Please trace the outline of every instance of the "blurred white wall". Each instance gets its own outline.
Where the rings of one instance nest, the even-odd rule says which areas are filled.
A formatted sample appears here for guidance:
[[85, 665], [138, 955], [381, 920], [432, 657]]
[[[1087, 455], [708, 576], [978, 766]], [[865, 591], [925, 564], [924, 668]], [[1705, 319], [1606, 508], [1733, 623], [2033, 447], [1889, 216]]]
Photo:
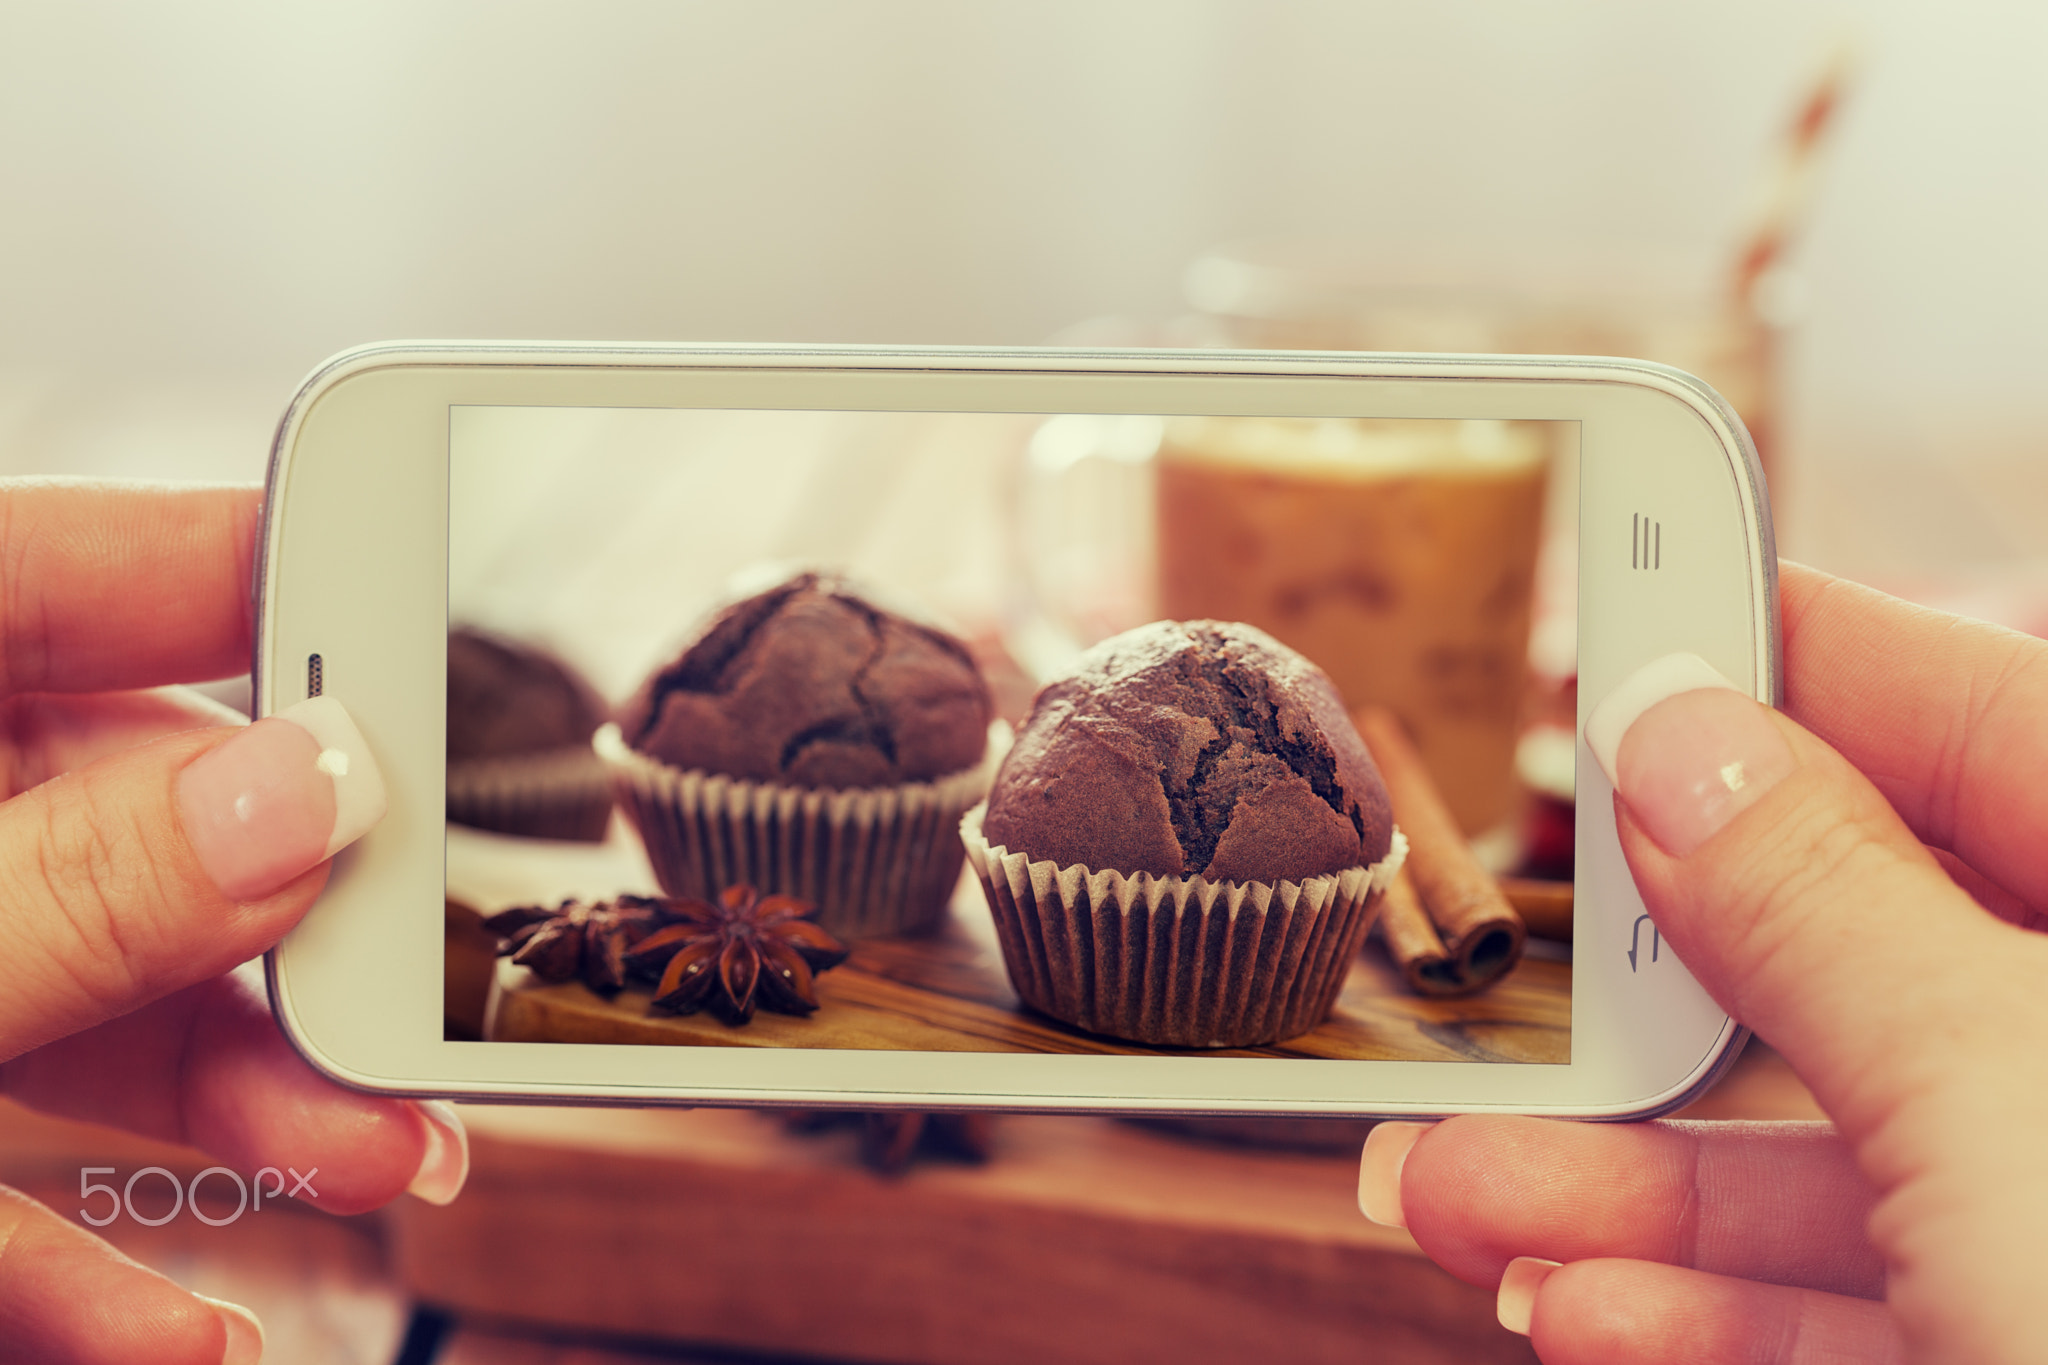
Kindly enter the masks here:
[[2040, 244], [2048, 210], [2048, 8], [2005, 0], [1725, 0], [1712, 6], [1489, 0], [1430, 6], [1362, 0], [1062, 0], [973, 5], [904, 0], [615, 0], [611, 3], [49, 4], [4, 0], [0, 15], [0, 470], [257, 477], [274, 415], [308, 367], [346, 344], [402, 335], [1029, 343], [1090, 315], [1169, 316], [1187, 259], [1217, 240], [1281, 232], [1349, 236], [1390, 257], [1421, 250], [1519, 266], [1630, 255], [1697, 283], [1721, 270], [1758, 172], [1805, 79], [1844, 36], [1863, 59], [1798, 260], [1811, 287], [1792, 356], [1788, 548], [1868, 573], [1870, 557], [1908, 569], [2039, 556], [2047, 543], [2048, 269]]

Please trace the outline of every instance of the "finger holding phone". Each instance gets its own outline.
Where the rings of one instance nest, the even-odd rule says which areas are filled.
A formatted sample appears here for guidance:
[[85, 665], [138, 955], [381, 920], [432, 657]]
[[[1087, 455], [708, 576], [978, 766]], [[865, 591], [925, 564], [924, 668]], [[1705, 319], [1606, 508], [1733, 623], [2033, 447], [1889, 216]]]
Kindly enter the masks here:
[[1689, 688], [1629, 702], [1610, 762], [1621, 843], [1661, 931], [1716, 999], [1785, 1054], [1836, 1125], [1663, 1123], [1621, 1128], [1478, 1116], [1376, 1129], [1363, 1158], [1360, 1201], [1370, 1217], [1407, 1226], [1431, 1257], [1466, 1280], [1499, 1287], [1503, 1323], [1530, 1334], [1546, 1365], [1576, 1361], [2048, 1360], [2048, 1321], [2037, 1310], [2048, 1199], [2048, 865], [2039, 855], [2048, 815], [2038, 776], [2048, 758], [2048, 644], [1911, 606], [1805, 568], [1782, 567], [1788, 706], [1777, 714], [1724, 688]]
[[[292, 1052], [269, 1013], [260, 976], [235, 971], [291, 929], [322, 891], [331, 855], [378, 821], [384, 802], [375, 764], [339, 704], [255, 723], [174, 684], [231, 676], [248, 667], [251, 627], [248, 587], [262, 496], [257, 488], [168, 488], [19, 481], [0, 486], [0, 706], [4, 801], [0, 801], [0, 894], [10, 937], [5, 991], [0, 991], [0, 1088], [33, 1108], [198, 1147], [269, 1198], [294, 1197], [339, 1214], [375, 1208], [407, 1190], [439, 1203], [453, 1198], [467, 1171], [466, 1137], [448, 1105], [358, 1096], [317, 1075]], [[246, 1309], [192, 1295], [36, 1201], [0, 1190], [0, 1310], [11, 1348], [34, 1360], [248, 1362], [261, 1354], [262, 1330]], [[105, 1182], [85, 1174], [83, 1217], [106, 1223]]]

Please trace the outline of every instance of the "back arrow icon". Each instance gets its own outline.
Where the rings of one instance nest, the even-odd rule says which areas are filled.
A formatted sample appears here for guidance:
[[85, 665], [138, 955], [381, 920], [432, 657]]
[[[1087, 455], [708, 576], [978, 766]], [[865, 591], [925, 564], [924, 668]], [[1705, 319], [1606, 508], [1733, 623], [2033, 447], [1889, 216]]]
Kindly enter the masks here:
[[[1631, 943], [1628, 953], [1632, 973], [1636, 971], [1638, 959], [1638, 941], [1640, 929], [1643, 923], [1651, 919], [1647, 913], [1638, 917], [1632, 926]], [[1652, 921], [1652, 963], [1657, 962], [1661, 945], [1661, 936], [1656, 925]]]

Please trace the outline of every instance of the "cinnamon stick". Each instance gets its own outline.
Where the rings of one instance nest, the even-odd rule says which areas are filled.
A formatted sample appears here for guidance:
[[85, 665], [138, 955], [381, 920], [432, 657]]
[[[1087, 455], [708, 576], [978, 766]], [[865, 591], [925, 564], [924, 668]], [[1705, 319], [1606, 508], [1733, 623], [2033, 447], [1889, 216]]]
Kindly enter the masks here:
[[[1494, 879], [1477, 861], [1397, 717], [1383, 708], [1367, 707], [1354, 717], [1386, 783], [1396, 823], [1409, 840], [1409, 854], [1403, 873], [1389, 889], [1382, 911], [1386, 946], [1414, 990], [1432, 996], [1466, 995], [1484, 989], [1513, 969], [1522, 955], [1527, 928]], [[1436, 957], [1410, 909], [1398, 907], [1395, 889], [1403, 879], [1411, 881], [1415, 900], [1443, 955]]]
[[1399, 967], [1412, 990], [1425, 995], [1452, 995], [1464, 993], [1463, 983], [1458, 978], [1456, 966], [1419, 899], [1405, 866], [1385, 890], [1378, 925], [1387, 952]]

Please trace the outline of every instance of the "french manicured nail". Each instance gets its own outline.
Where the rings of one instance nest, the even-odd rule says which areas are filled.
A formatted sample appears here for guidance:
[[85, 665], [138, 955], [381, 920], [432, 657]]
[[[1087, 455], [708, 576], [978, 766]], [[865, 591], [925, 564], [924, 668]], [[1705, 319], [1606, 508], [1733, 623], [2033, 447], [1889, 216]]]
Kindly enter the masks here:
[[408, 1188], [409, 1193], [431, 1204], [446, 1205], [456, 1197], [465, 1183], [469, 1167], [469, 1153], [466, 1130], [454, 1108], [444, 1100], [415, 1101], [415, 1106], [426, 1121], [428, 1144], [420, 1166]]
[[176, 796], [181, 819], [199, 862], [222, 893], [235, 900], [253, 900], [272, 892], [361, 836], [381, 819], [387, 804], [382, 776], [360, 732], [337, 699], [318, 696], [256, 722], [190, 764], [178, 778]]
[[221, 1365], [258, 1365], [263, 1354], [264, 1333], [260, 1322], [249, 1309], [227, 1301], [198, 1296], [214, 1310], [222, 1322], [227, 1334], [227, 1346]]
[[1673, 857], [1686, 857], [1793, 771], [1795, 764], [1791, 749], [1764, 707], [1747, 696], [1696, 654], [1671, 654], [1647, 664], [1616, 687], [1591, 711], [1585, 728], [1588, 745], [1631, 814], [1656, 843]]
[[1524, 1337], [1530, 1335], [1534, 1301], [1540, 1287], [1550, 1274], [1560, 1267], [1560, 1262], [1529, 1256], [1512, 1259], [1505, 1270], [1497, 1294], [1497, 1316], [1501, 1326]]
[[1407, 1226], [1401, 1200], [1401, 1180], [1406, 1161], [1415, 1144], [1433, 1124], [1402, 1121], [1382, 1121], [1368, 1133], [1361, 1156], [1358, 1196], [1361, 1212], [1370, 1220], [1381, 1225], [1402, 1228]]

